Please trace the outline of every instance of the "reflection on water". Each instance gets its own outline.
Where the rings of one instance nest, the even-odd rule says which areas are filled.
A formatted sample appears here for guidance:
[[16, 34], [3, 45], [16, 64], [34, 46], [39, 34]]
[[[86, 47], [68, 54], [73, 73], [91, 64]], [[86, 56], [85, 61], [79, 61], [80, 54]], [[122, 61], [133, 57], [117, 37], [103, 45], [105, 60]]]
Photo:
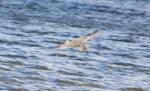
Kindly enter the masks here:
[[[19, 0], [0, 0], [0, 44], [0, 90], [10, 90], [29, 91], [33, 89], [36, 90], [61, 91], [63, 90], [68, 91], [104, 91], [148, 91], [150, 88], [150, 61], [149, 63], [150, 55], [150, 18], [149, 19], [150, 11], [150, 4], [148, 0], [115, 0], [111, 1], [105, 0], [98, 1], [94, 0], [57, 0]], [[54, 47], [68, 39], [73, 39], [91, 32], [96, 29], [100, 29], [99, 34], [95, 37], [87, 42], [90, 46], [89, 52], [82, 52], [71, 48], [57, 51], [52, 49]]]

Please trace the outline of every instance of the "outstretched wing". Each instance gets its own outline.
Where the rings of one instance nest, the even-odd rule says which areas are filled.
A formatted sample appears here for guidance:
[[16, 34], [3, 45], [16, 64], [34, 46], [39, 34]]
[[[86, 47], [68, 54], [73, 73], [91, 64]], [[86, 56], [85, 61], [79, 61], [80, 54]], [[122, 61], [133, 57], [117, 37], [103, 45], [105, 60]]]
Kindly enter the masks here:
[[68, 41], [64, 43], [59, 45], [60, 46], [56, 46], [54, 49], [58, 50], [59, 49], [64, 49], [70, 47], [70, 43], [69, 45]]
[[77, 40], [84, 42], [85, 42], [90, 39], [98, 33], [98, 30], [95, 30], [95, 31], [84, 36], [77, 38]]

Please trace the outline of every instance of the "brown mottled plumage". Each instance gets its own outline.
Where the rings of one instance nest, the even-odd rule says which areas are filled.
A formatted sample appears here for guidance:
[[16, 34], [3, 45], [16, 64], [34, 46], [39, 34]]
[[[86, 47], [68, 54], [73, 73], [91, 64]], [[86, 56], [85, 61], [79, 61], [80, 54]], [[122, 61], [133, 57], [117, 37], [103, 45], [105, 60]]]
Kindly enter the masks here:
[[89, 47], [85, 45], [84, 46], [84, 42], [85, 42], [90, 39], [98, 33], [98, 30], [95, 30], [95, 31], [84, 36], [82, 36], [73, 40], [66, 40], [65, 43], [61, 44], [53, 49], [58, 49], [56, 50], [61, 49], [63, 49], [71, 47], [73, 47], [79, 50], [86, 51], [90, 48]]

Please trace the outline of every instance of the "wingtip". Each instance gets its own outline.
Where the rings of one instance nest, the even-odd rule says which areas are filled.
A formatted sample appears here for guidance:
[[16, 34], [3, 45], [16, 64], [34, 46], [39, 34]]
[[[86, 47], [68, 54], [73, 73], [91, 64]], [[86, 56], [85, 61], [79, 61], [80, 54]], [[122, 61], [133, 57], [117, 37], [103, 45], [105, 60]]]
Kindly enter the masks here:
[[91, 34], [95, 34], [99, 32], [99, 30], [97, 29]]
[[99, 32], [98, 28], [97, 30], [96, 28], [95, 33]]

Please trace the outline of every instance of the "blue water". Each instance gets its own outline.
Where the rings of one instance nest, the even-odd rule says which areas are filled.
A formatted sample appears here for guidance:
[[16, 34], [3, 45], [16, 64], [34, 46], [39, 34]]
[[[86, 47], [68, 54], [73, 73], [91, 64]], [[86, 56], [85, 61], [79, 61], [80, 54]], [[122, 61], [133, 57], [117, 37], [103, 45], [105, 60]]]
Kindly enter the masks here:
[[[36, 90], [43, 91], [150, 91], [150, 0], [1, 0], [0, 3], [0, 90], [11, 91], [32, 91]], [[88, 52], [79, 51], [72, 48], [61, 50], [54, 50], [51, 49], [69, 39], [73, 39], [89, 33], [96, 29], [100, 32], [93, 38], [86, 43], [90, 48]]]

